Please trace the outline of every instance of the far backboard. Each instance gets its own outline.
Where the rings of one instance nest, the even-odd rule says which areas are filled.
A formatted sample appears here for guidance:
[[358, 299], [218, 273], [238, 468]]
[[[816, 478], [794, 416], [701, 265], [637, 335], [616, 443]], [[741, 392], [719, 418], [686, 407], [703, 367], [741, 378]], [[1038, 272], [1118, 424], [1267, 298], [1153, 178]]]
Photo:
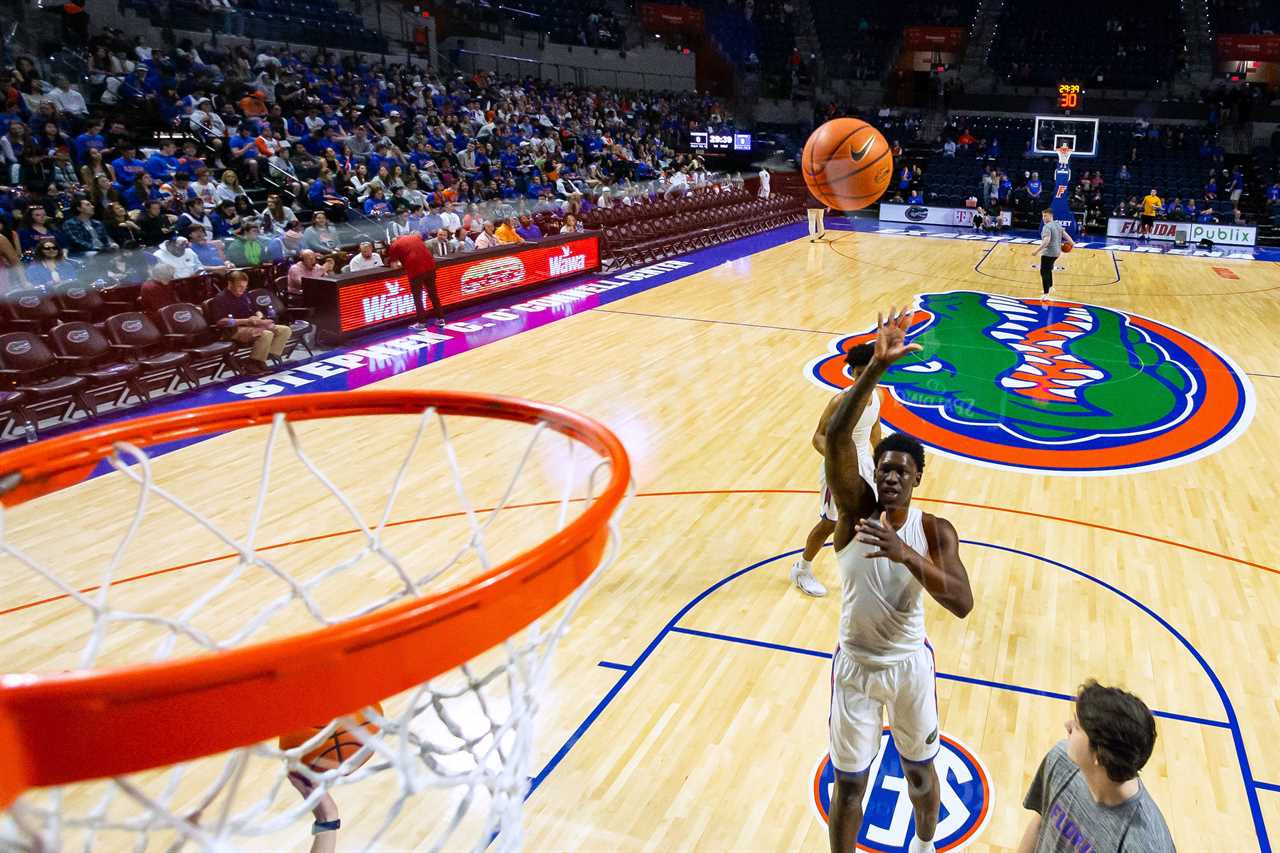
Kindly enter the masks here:
[[1073, 157], [1091, 157], [1097, 155], [1098, 118], [1074, 118], [1059, 116], [1035, 116], [1033, 151], [1037, 154], [1048, 156], [1056, 155], [1058, 147], [1065, 144], [1073, 150]]

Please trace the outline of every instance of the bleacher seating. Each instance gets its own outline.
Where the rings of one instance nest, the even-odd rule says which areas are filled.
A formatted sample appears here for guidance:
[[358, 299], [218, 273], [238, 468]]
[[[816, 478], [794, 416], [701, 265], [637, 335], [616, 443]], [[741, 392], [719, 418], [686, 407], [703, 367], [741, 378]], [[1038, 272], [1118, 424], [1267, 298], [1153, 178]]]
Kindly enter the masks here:
[[1280, 6], [1272, 0], [1209, 0], [1208, 5], [1213, 30], [1218, 33], [1245, 33], [1280, 32]]
[[967, 26], [972, 22], [976, 6], [975, 0], [897, 0], [893, 2], [857, 4], [854, 8], [840, 0], [811, 0], [814, 20], [823, 51], [835, 76], [862, 79], [883, 79], [901, 44], [904, 29], [910, 25]]
[[1184, 63], [1185, 35], [1178, 5], [1174, 0], [1139, 0], [1121, 5], [1106, 0], [1084, 0], [1062, 9], [1031, 7], [1023, 3], [1005, 3], [989, 57], [992, 68], [1010, 83], [1045, 86], [1065, 80], [1105, 88], [1148, 90], [1169, 80]]
[[[219, 338], [202, 306], [225, 285], [225, 272], [209, 272], [168, 283], [178, 301], [151, 315], [142, 310], [138, 283], [101, 290], [85, 285], [58, 287], [51, 294], [39, 289], [16, 290], [0, 298], [0, 378], [10, 390], [0, 392], [0, 418], [6, 437], [21, 433], [31, 440], [43, 429], [151, 402], [158, 395], [180, 393], [240, 377], [243, 349]], [[800, 197], [783, 193], [762, 200], [738, 185], [697, 186], [681, 198], [667, 198], [655, 192], [583, 214], [585, 228], [601, 231], [604, 266], [610, 269], [655, 261], [802, 220], [803, 211]], [[281, 361], [311, 357], [313, 325], [307, 319], [308, 307], [286, 307], [285, 276], [289, 261], [249, 268], [251, 300], [289, 325], [294, 333]], [[563, 220], [552, 210], [541, 210], [533, 218], [548, 234], [557, 232]], [[6, 342], [14, 345], [10, 355], [3, 354]], [[340, 251], [339, 263], [349, 256]]]
[[[1106, 211], [1112, 210], [1121, 200], [1143, 195], [1152, 187], [1158, 188], [1163, 198], [1201, 199], [1210, 169], [1220, 172], [1224, 165], [1204, 156], [1205, 131], [1189, 126], [1155, 126], [1158, 136], [1152, 139], [1149, 127], [1144, 134], [1138, 124], [1127, 122], [1104, 122], [1099, 128], [1098, 157], [1092, 158], [1076, 157], [1070, 162], [1075, 182], [1086, 172], [1099, 171], [1103, 178], [1103, 204]], [[977, 197], [984, 168], [992, 164], [1011, 174], [1015, 188], [1028, 172], [1036, 172], [1051, 193], [1056, 159], [1040, 155], [1024, 156], [1033, 131], [1033, 118], [956, 116], [956, 127], [969, 130], [976, 139], [999, 140], [1002, 155], [995, 159], [976, 157], [973, 151], [959, 151], [956, 157], [947, 157], [938, 149], [927, 161], [923, 183], [927, 203], [961, 207], [969, 197]], [[1223, 192], [1213, 206], [1219, 216], [1231, 216], [1232, 204]], [[1116, 178], [1121, 165], [1126, 164], [1131, 176], [1127, 183]]]
[[776, 194], [767, 199], [756, 198], [744, 189], [739, 188], [724, 192], [706, 190], [696, 191], [681, 199], [648, 198], [637, 204], [596, 210], [585, 218], [589, 225], [601, 227], [607, 266], [617, 268], [643, 263], [653, 263], [686, 252], [707, 247], [801, 220], [803, 216], [802, 200], [798, 196]]
[[235, 7], [213, 10], [208, 3], [195, 0], [175, 0], [171, 5], [154, 0], [125, 0], [126, 6], [146, 17], [156, 26], [170, 26], [176, 29], [203, 32], [212, 31], [269, 40], [379, 52], [385, 52], [388, 43], [384, 37], [366, 27], [361, 17], [348, 9], [341, 8], [332, 0], [241, 0]]
[[606, 7], [590, 0], [507, 0], [503, 3], [487, 3], [448, 5], [448, 13], [453, 20], [472, 20], [546, 35], [553, 42], [575, 45], [619, 48], [623, 46], [623, 27]]

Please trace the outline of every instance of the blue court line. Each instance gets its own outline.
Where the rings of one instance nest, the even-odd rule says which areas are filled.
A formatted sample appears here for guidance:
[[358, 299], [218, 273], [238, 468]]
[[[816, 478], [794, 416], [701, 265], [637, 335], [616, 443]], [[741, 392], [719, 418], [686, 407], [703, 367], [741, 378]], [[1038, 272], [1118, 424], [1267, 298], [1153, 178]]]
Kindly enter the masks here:
[[[962, 683], [1065, 701], [1075, 701], [1074, 695], [1028, 687], [997, 681], [950, 673], [936, 672], [937, 679]], [[672, 632], [705, 638], [828, 659], [832, 658], [832, 653], [705, 631], [676, 627]], [[1180, 721], [1221, 728], [1229, 728], [1229, 723], [1166, 711], [1152, 710], [1154, 716]]]
[[533, 779], [526, 795], [526, 800], [531, 797], [545, 779], [558, 765], [612, 701], [617, 694], [629, 681], [672, 629], [695, 606], [720, 588], [739, 577], [763, 565], [801, 552], [803, 548], [797, 548], [772, 557], [766, 558], [727, 576], [704, 590], [680, 609], [657, 634], [632, 665], [613, 686]]
[[597, 665], [600, 667], [624, 671], [630, 670], [632, 667], [628, 665], [618, 663], [609, 661], [599, 661]]
[[[1219, 678], [1195, 646], [1165, 619], [1134, 597], [1101, 579], [1061, 562], [1026, 551], [974, 540], [959, 540], [964, 544], [1004, 551], [1055, 566], [1098, 585], [1138, 608], [1172, 634], [1197, 661], [1217, 691], [1227, 716], [1226, 726], [1231, 732], [1258, 841], [1260, 853], [1271, 853], [1272, 849], [1257, 793], [1259, 788], [1270, 791], [1280, 791], [1280, 786], [1258, 781], [1253, 778], [1235, 710]], [[696, 606], [712, 594], [734, 580], [760, 567], [799, 553], [802, 549], [797, 548], [766, 558], [734, 572], [709, 586], [686, 604], [668, 621], [642, 652], [531, 781], [526, 800], [537, 790], [652, 654], [664, 638], [672, 632], [687, 633], [692, 629], [678, 629], [678, 623]], [[760, 641], [750, 641], [765, 647], [779, 647]], [[1211, 721], [1205, 721], [1208, 725], [1221, 726]]]
[[1196, 647], [1165, 619], [1141, 601], [1104, 580], [1052, 559], [1017, 549], [994, 544], [962, 539], [961, 543], [990, 548], [1030, 558], [1055, 566], [1092, 582], [1115, 594], [1141, 610], [1167, 630], [1194, 657], [1210, 680], [1222, 702], [1232, 736], [1247, 798], [1253, 819], [1261, 853], [1271, 853], [1271, 846], [1257, 794], [1257, 783], [1252, 773], [1235, 709], [1221, 681]]
[[715, 633], [680, 627], [674, 627], [673, 632], [745, 645], [805, 655], [831, 660], [832, 653], [734, 636]]

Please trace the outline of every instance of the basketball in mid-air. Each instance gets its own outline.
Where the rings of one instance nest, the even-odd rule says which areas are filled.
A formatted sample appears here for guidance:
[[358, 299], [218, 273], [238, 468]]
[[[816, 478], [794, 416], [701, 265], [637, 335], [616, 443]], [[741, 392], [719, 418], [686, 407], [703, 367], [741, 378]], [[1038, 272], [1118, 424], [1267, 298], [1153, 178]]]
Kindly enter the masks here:
[[[334, 730], [298, 760], [319, 773], [336, 768], [349, 758], [357, 753], [363, 744], [354, 729], [361, 728], [369, 735], [375, 735], [379, 730], [378, 723], [367, 717], [363, 710], [341, 717]], [[298, 747], [316, 736], [326, 726], [315, 726], [280, 736], [278, 746], [280, 750], [285, 751]], [[382, 717], [382, 707], [375, 703], [373, 708], [378, 717]], [[366, 762], [371, 755], [366, 755], [360, 763]]]
[[833, 209], [847, 211], [860, 209], [878, 200], [888, 187], [893, 174], [893, 157], [889, 146], [883, 135], [874, 127], [858, 119], [844, 117], [826, 122], [811, 134], [803, 149], [801, 168], [807, 187], [816, 198]]

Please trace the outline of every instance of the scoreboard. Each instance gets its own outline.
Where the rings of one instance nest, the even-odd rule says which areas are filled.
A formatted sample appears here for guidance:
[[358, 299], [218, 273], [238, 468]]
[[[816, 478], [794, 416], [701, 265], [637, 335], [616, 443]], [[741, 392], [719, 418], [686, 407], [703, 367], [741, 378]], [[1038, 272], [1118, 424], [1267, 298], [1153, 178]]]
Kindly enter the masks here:
[[695, 150], [711, 153], [743, 153], [750, 154], [753, 146], [752, 134], [748, 132], [730, 130], [718, 130], [708, 127], [697, 127], [690, 130], [689, 135], [689, 148]]
[[1083, 90], [1079, 84], [1069, 83], [1059, 83], [1057, 87], [1057, 106], [1063, 110], [1077, 110], [1083, 108]]

